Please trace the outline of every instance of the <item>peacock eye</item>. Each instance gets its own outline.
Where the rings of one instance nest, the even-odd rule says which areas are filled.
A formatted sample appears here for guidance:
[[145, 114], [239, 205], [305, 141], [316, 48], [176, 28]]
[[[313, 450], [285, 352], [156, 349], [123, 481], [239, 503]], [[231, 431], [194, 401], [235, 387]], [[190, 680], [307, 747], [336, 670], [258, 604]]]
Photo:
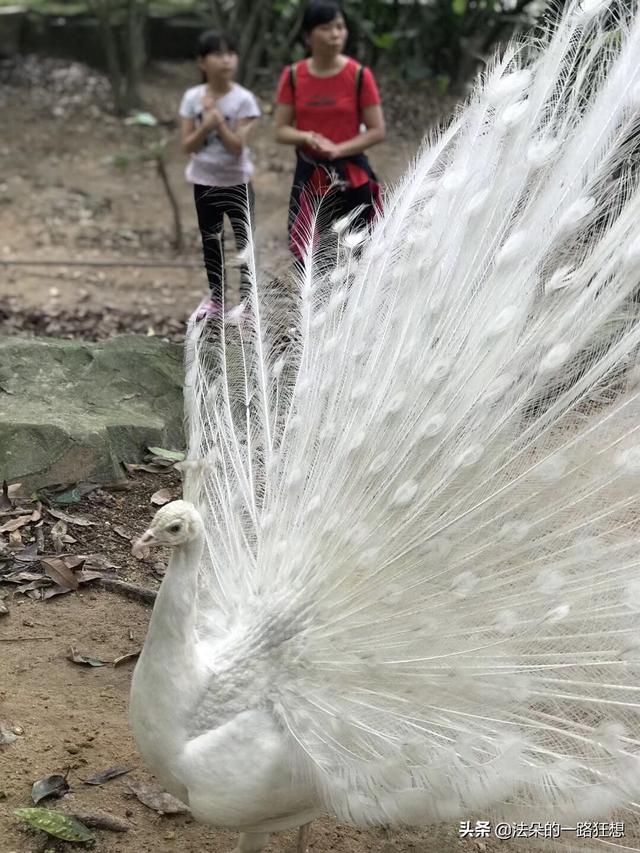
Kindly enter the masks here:
[[178, 523], [171, 525], [168, 529], [170, 533], [177, 533], [181, 530], [181, 525]]

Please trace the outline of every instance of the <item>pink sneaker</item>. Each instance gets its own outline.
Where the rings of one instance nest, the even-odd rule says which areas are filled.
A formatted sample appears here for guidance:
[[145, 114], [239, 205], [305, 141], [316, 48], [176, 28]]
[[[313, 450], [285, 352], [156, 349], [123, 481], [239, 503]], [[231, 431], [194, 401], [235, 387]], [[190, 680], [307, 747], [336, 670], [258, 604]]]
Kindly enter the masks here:
[[198, 322], [204, 319], [218, 318], [222, 316], [222, 304], [217, 300], [208, 300], [202, 302], [195, 313], [195, 320]]

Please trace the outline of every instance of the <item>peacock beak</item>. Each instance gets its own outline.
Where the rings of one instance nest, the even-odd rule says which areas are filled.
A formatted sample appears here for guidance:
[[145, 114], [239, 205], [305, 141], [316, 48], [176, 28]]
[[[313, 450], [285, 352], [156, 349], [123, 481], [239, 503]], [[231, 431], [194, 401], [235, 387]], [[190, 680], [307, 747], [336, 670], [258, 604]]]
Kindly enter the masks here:
[[131, 549], [132, 555], [138, 559], [144, 559], [148, 557], [150, 552], [150, 546], [155, 540], [155, 533], [149, 528], [138, 540], [134, 542]]

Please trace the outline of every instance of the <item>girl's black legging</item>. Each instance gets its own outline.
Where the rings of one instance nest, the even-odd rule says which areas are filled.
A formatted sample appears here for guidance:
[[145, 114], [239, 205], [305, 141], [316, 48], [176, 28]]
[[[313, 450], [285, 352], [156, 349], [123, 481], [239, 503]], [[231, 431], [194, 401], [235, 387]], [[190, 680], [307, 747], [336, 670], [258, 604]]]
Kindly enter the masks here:
[[[212, 187], [194, 184], [194, 197], [199, 227], [201, 233], [205, 266], [212, 300], [223, 302], [225, 277], [224, 266], [224, 214], [229, 218], [233, 231], [238, 252], [242, 252], [248, 243], [250, 225], [253, 219], [254, 195], [252, 185], [250, 183], [224, 187]], [[248, 268], [243, 265], [241, 272], [240, 292], [243, 299], [249, 295], [250, 287]]]

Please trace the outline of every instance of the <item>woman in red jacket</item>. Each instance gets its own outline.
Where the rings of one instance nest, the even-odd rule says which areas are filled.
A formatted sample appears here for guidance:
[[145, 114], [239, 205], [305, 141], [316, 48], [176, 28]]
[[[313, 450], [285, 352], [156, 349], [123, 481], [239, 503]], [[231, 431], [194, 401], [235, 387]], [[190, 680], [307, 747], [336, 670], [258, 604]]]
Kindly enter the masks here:
[[302, 23], [302, 33], [311, 56], [284, 69], [279, 80], [275, 115], [278, 142], [296, 146], [296, 166], [289, 208], [289, 234], [291, 251], [300, 260], [310, 237], [315, 208], [322, 199], [319, 220], [322, 224], [335, 221], [360, 208], [351, 227], [363, 228], [372, 220], [379, 202], [379, 186], [364, 151], [385, 137], [385, 124], [376, 82], [370, 70], [343, 54], [348, 34], [345, 18], [339, 5], [331, 0], [316, 0], [307, 6]]

